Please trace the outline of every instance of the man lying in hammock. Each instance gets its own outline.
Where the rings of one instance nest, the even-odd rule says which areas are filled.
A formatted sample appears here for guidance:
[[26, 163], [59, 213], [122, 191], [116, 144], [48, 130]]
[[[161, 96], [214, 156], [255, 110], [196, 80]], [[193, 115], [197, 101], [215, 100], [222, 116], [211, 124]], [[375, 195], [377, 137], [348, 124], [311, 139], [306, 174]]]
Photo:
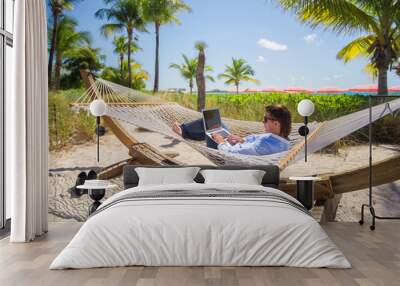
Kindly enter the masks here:
[[[232, 134], [225, 138], [219, 134], [214, 134], [211, 138], [205, 134], [203, 119], [199, 119], [194, 121], [182, 124], [175, 123], [172, 130], [184, 138], [201, 141], [206, 139], [207, 147], [217, 149], [225, 152], [232, 153], [261, 156], [286, 151], [289, 149], [289, 143], [288, 139], [291, 129], [291, 115], [289, 110], [283, 105], [274, 104], [267, 106], [263, 121], [264, 127], [266, 134], [249, 135], [243, 138]], [[222, 124], [225, 129], [228, 130], [227, 126]]]

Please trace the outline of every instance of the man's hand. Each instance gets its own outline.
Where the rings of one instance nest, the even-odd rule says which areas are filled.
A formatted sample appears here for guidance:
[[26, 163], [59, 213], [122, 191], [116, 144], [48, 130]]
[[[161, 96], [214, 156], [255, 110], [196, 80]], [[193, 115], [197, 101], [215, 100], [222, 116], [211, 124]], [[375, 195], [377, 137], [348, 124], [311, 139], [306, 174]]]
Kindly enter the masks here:
[[217, 133], [216, 133], [212, 135], [213, 140], [217, 143], [220, 144], [225, 142], [225, 141], [223, 136]]
[[243, 143], [244, 141], [240, 136], [234, 135], [230, 134], [232, 135], [230, 135], [227, 137], [227, 141], [232, 145], [234, 145], [238, 143]]

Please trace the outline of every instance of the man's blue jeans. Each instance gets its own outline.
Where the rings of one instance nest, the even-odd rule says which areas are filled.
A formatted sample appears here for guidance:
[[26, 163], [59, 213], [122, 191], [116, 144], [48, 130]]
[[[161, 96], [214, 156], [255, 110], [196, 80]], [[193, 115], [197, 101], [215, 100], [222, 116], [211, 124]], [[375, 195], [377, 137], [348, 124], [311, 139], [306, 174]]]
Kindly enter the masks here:
[[[205, 140], [206, 142], [207, 147], [210, 148], [216, 149], [218, 148], [218, 144], [208, 136], [205, 134], [203, 119], [201, 118], [202, 119], [195, 120], [191, 122], [185, 123], [181, 125], [182, 135], [182, 137], [186, 139], [190, 139], [194, 140], [201, 141]], [[228, 130], [227, 126], [222, 123], [222, 126], [227, 130]]]

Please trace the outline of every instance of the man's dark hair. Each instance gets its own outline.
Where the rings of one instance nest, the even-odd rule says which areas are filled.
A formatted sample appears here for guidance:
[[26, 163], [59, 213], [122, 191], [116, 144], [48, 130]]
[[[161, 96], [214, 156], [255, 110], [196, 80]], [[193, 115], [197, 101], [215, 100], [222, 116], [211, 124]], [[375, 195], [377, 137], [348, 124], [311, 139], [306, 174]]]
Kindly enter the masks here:
[[291, 131], [292, 120], [290, 111], [288, 110], [286, 106], [278, 104], [274, 104], [266, 106], [266, 113], [268, 113], [276, 120], [280, 123], [281, 127], [281, 132], [280, 136], [286, 139], [288, 139], [288, 137]]

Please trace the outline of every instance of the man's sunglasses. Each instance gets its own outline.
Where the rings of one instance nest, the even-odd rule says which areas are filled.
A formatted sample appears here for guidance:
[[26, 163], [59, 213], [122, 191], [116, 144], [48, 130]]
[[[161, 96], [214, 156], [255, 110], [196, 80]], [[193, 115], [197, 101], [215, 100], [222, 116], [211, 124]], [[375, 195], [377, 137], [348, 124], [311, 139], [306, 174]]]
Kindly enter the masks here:
[[264, 121], [263, 119], [264, 123], [267, 123], [269, 121], [277, 121], [277, 119], [271, 117], [265, 116], [264, 117]]

